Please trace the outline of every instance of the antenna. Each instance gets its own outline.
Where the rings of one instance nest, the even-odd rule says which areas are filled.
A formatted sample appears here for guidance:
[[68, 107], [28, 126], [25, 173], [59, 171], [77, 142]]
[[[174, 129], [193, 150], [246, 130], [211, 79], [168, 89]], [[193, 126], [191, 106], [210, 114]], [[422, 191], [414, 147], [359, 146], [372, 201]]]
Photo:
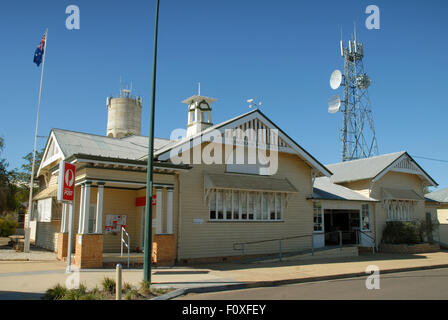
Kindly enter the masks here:
[[341, 57], [345, 56], [344, 55], [343, 48], [343, 43], [342, 30], [342, 26], [341, 28], [341, 38], [340, 43]]
[[201, 90], [200, 83], [199, 81], [198, 83], [198, 96], [200, 96], [201, 95], [200, 90]]
[[344, 60], [344, 67], [343, 72], [337, 69], [331, 74], [330, 81], [330, 86], [333, 90], [337, 90], [343, 86], [342, 100], [339, 95], [332, 96], [328, 101], [328, 112], [332, 114], [341, 113], [343, 117], [343, 125], [340, 131], [340, 138], [342, 142], [342, 161], [348, 161], [378, 155], [378, 149], [370, 101], [368, 93], [368, 89], [371, 83], [369, 76], [365, 73], [363, 61], [364, 55], [364, 48], [362, 43], [357, 41], [356, 25], [354, 22], [354, 32], [351, 39], [348, 43], [348, 47], [344, 48], [341, 35], [341, 55]]

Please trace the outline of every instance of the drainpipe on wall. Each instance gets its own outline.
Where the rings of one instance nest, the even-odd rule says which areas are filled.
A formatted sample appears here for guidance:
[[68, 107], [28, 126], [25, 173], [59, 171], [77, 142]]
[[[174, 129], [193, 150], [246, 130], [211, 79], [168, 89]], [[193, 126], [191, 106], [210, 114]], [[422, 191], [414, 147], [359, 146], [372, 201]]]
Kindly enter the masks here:
[[181, 189], [179, 173], [176, 174], [176, 175], [178, 190], [178, 211], [177, 230], [177, 234], [176, 253], [176, 259], [178, 263], [180, 260], [180, 246], [181, 226], [182, 222], [181, 217], [182, 217], [181, 212], [182, 212], [181, 203]]
[[[374, 234], [375, 240], [375, 241], [374, 245], [377, 252], [378, 252], [378, 235], [377, 230], [376, 213], [376, 204], [375, 204], [373, 212], [374, 231], [375, 235]], [[372, 180], [369, 184], [369, 198], [371, 198], [371, 194], [373, 187], [374, 182]]]

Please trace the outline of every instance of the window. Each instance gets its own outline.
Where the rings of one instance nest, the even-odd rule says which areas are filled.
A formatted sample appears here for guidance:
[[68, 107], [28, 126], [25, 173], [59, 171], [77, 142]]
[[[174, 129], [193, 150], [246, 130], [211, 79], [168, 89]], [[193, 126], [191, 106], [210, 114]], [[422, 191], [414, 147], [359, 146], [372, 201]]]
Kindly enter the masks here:
[[88, 233], [94, 233], [96, 228], [96, 205], [92, 205], [91, 203], [88, 218]]
[[413, 220], [414, 214], [414, 206], [412, 202], [413, 201], [408, 201], [390, 200], [387, 206], [386, 205], [387, 211], [387, 220], [390, 221], [409, 221]]
[[210, 219], [216, 219], [216, 193], [214, 192], [213, 191], [210, 195], [209, 205]]
[[260, 192], [228, 191], [216, 190], [210, 193], [209, 204], [209, 216], [210, 220], [220, 220], [243, 221], [251, 220], [266, 221], [277, 221], [282, 219], [283, 203], [281, 194], [274, 193]]
[[367, 204], [363, 204], [362, 207], [362, 218], [361, 223], [362, 221], [361, 228], [362, 230], [366, 230], [370, 231], [370, 220], [369, 205]]
[[323, 232], [323, 212], [321, 204], [317, 202], [314, 202], [313, 209], [314, 215], [313, 213], [314, 228], [314, 232]]

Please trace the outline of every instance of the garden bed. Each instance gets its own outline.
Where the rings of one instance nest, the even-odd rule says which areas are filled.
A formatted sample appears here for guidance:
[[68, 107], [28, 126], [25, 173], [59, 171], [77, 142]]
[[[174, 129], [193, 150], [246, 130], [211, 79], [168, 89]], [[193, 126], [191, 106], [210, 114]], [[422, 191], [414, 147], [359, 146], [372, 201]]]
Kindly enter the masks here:
[[407, 254], [420, 253], [435, 252], [440, 250], [440, 248], [439, 244], [422, 243], [418, 244], [386, 244], [384, 243], [379, 246], [379, 251], [385, 253], [405, 253]]

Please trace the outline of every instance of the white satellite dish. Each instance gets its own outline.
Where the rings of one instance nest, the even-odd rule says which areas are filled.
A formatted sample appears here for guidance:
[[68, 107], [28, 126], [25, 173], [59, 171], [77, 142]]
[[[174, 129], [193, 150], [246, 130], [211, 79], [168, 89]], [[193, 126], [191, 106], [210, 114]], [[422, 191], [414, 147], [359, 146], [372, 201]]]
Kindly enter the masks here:
[[253, 99], [248, 99], [247, 102], [249, 103], [251, 103], [255, 100]]
[[339, 70], [337, 69], [332, 72], [330, 79], [330, 87], [334, 90], [338, 89], [340, 86], [342, 82], [342, 72]]
[[333, 95], [328, 101], [328, 112], [332, 114], [337, 113], [339, 110], [341, 105], [341, 101], [339, 95]]

